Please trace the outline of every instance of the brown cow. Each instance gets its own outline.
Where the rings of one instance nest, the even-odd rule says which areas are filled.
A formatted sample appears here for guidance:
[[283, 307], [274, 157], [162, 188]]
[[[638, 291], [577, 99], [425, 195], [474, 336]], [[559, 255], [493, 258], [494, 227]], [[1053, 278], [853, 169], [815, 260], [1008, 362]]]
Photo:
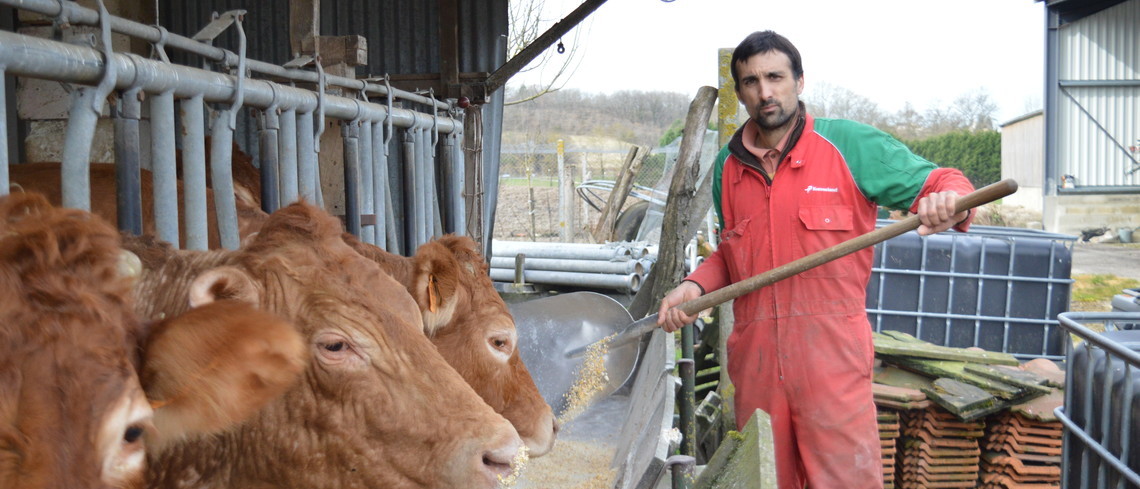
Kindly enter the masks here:
[[[9, 166], [10, 180], [17, 189], [45, 194], [53, 204], [59, 205], [62, 201], [59, 162], [18, 164]], [[116, 178], [114, 164], [94, 163], [90, 165], [91, 212], [113, 223], [117, 222]], [[255, 199], [242, 186], [235, 186], [236, 205], [240, 235], [244, 241], [258, 230], [267, 217]], [[144, 169], [141, 173], [141, 194], [143, 229], [144, 234], [156, 234], [154, 214], [153, 185], [151, 172]], [[208, 248], [213, 249], [221, 248], [212, 189], [207, 189]], [[184, 215], [182, 182], [178, 181], [178, 211], [180, 216]], [[186, 229], [179, 218], [179, 237], [184, 247], [186, 240]]]
[[389, 253], [376, 246], [362, 242], [347, 232], [342, 238], [359, 253], [375, 261], [413, 295], [423, 316], [424, 331], [446, 359], [495, 411], [511, 421], [529, 448], [531, 458], [547, 454], [553, 446], [559, 427], [550, 407], [541, 396], [517, 350], [517, 334], [514, 321], [504, 301], [495, 290], [484, 261], [472, 239], [452, 234], [423, 244], [411, 258]]
[[[158, 435], [153, 426], [160, 426], [166, 438], [225, 429], [247, 417], [296, 381], [303, 363], [301, 339], [281, 320], [244, 305], [220, 311], [213, 305], [194, 310], [194, 314], [225, 319], [210, 321], [206, 328], [197, 317], [173, 318], [156, 327], [145, 352], [148, 377], [165, 392], [177, 392], [153, 411], [136, 374], [140, 365], [139, 346], [147, 332], [132, 312], [130, 267], [125, 267], [118, 235], [111, 226], [83, 211], [52, 208], [44, 197], [27, 193], [0, 197], [0, 487], [25, 489], [74, 488], [135, 488], [143, 486], [145, 447]], [[195, 351], [194, 358], [184, 358], [188, 351]]]
[[423, 334], [420, 313], [409, 294], [373, 262], [354, 252], [342, 239], [340, 221], [309, 204], [297, 203], [275, 212], [252, 241], [237, 251], [191, 252], [153, 246], [139, 240], [127, 244], [143, 261], [144, 274], [136, 288], [143, 317], [180, 313], [185, 308], [219, 299], [244, 300], [291, 319], [307, 342], [312, 357], [303, 382], [261, 411], [254, 419], [222, 435], [194, 438], [171, 446], [152, 460], [150, 484], [155, 487], [294, 487], [493, 488], [509, 471], [523, 444], [512, 426], [483, 402], [441, 357]]

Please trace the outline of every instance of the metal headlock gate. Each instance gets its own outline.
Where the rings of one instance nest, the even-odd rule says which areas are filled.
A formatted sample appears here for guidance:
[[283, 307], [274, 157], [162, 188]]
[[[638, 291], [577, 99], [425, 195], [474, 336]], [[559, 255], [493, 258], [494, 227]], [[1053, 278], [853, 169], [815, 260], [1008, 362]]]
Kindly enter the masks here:
[[[213, 138], [209, 158], [221, 245], [232, 250], [240, 244], [231, 165], [233, 133], [244, 108], [256, 109], [263, 209], [268, 212], [297, 200], [322, 202], [318, 162], [320, 139], [327, 118], [341, 120], [344, 155], [345, 227], [363, 240], [392, 251], [409, 250], [444, 232], [461, 232], [466, 228], [463, 195], [464, 162], [460, 144], [463, 127], [457, 107], [427, 96], [391, 88], [387, 81], [361, 80], [325, 74], [318, 60], [281, 66], [245, 58], [244, 10], [221, 13], [192, 38], [107, 14], [101, 0], [97, 11], [61, 0], [0, 0], [0, 4], [48, 16], [56, 26], [80, 25], [99, 26], [99, 35], [79, 45], [0, 30], [0, 93], [14, 88], [4, 86], [3, 74], [74, 83], [62, 156], [62, 193], [64, 206], [90, 210], [89, 160], [96, 124], [107, 96], [117, 91], [111, 112], [114, 124], [120, 229], [141, 233], [139, 135], [143, 98], [149, 109], [155, 216], [158, 237], [175, 245], [179, 243], [178, 209], [176, 196], [176, 125], [181, 125], [186, 246], [194, 250], [207, 248], [205, 131]], [[111, 32], [151, 42], [158, 59], [112, 51]], [[164, 51], [171, 48], [198, 55], [228, 73], [170, 63]], [[237, 53], [209, 44], [226, 29], [236, 29], [240, 43]], [[0, 142], [0, 196], [9, 191], [7, 138]], [[5, 98], [0, 97], [0, 134], [7, 134]], [[403, 202], [392, 202], [392, 186], [403, 187]], [[355, 98], [325, 93], [330, 86], [355, 94]], [[297, 83], [316, 85], [317, 91], [296, 87]], [[390, 182], [389, 174], [399, 175], [399, 181]], [[400, 161], [402, 167], [389, 169], [391, 163]], [[376, 216], [365, 223], [360, 216]], [[314, 71], [300, 68], [312, 64]]]

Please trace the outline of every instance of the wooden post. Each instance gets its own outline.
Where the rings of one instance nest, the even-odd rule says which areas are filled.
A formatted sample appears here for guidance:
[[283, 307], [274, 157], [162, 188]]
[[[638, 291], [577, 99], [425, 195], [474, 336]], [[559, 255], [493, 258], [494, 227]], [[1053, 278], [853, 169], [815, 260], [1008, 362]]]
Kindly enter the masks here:
[[[296, 57], [304, 54], [314, 54], [312, 48], [313, 39], [319, 35], [320, 15], [320, 0], [293, 0], [289, 2], [290, 22], [290, 48], [292, 56]], [[306, 46], [311, 46], [307, 52]]]
[[482, 106], [474, 104], [465, 108], [463, 140], [462, 147], [466, 169], [464, 194], [467, 226], [466, 234], [476, 242], [486, 260], [491, 258], [490, 238], [484, 239], [484, 191], [482, 153], [483, 135]]
[[657, 262], [630, 305], [629, 310], [634, 318], [642, 318], [657, 307], [664, 295], [682, 280], [684, 269], [683, 248], [693, 237], [711, 203], [711, 178], [706, 178], [699, 189], [697, 179], [700, 169], [699, 160], [706, 127], [717, 97], [717, 90], [712, 87], [701, 87], [689, 107], [678, 158], [669, 190], [667, 203], [665, 207]]
[[595, 242], [603, 242], [613, 239], [613, 229], [618, 216], [630, 191], [634, 179], [649, 151], [649, 147], [641, 146], [636, 146], [631, 149], [624, 162], [613, 189], [610, 193], [593, 232]]
[[726, 144], [738, 128], [737, 116], [739, 108], [739, 104], [731, 74], [731, 58], [733, 49], [723, 48], [718, 51], [718, 79], [719, 83], [717, 116], [718, 120], [718, 145], [722, 146]]

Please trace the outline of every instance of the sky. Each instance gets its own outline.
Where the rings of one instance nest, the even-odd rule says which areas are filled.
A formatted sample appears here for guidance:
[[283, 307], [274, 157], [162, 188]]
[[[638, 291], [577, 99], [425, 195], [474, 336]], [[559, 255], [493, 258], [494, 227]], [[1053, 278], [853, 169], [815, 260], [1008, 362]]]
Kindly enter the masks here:
[[[577, 42], [580, 63], [564, 87], [594, 93], [610, 93], [622, 90], [669, 91], [694, 96], [701, 85], [717, 86], [717, 50], [734, 47], [751, 32], [770, 29], [787, 37], [802, 53], [805, 75], [804, 97], [810, 97], [815, 83], [844, 88], [873, 101], [890, 114], [909, 103], [921, 112], [930, 107], [946, 108], [959, 96], [985, 90], [999, 106], [995, 119], [999, 124], [1043, 107], [1045, 16], [1043, 2], [1032, 0], [677, 0], [608, 0], [578, 27], [577, 37], [573, 31], [562, 38], [567, 48]], [[550, 26], [578, 7], [582, 0], [545, 0], [542, 19]], [[537, 68], [513, 77], [510, 84], [534, 84], [551, 76]]]

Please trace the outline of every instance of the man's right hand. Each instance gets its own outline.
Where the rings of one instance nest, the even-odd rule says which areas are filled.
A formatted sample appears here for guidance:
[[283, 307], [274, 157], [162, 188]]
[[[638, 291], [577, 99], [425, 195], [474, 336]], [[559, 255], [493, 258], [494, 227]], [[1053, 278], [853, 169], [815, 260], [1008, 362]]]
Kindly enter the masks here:
[[675, 307], [680, 304], [699, 297], [702, 293], [701, 289], [695, 282], [683, 281], [663, 298], [659, 307], [657, 324], [666, 332], [674, 332], [687, 324], [691, 324], [697, 319], [696, 315], [687, 315], [681, 310]]

